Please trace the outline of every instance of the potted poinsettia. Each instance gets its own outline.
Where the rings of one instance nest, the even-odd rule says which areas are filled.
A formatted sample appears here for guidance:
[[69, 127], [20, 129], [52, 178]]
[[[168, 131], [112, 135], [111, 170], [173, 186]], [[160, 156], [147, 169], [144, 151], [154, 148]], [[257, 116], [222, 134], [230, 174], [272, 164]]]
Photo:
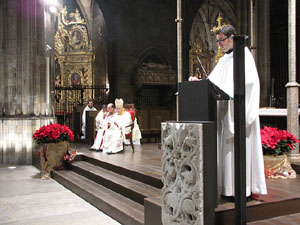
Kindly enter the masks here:
[[265, 126], [264, 129], [261, 129], [261, 139], [264, 157], [265, 173], [267, 178], [288, 177], [295, 177], [296, 175], [295, 171], [291, 167], [288, 155], [294, 148], [296, 143], [299, 143], [299, 140], [295, 138], [296, 137], [285, 130], [279, 130], [278, 128], [274, 128]]
[[33, 141], [40, 145], [40, 153], [41, 163], [42, 179], [50, 179], [50, 172], [55, 169], [62, 169], [65, 155], [68, 154], [69, 146], [69, 142], [74, 140], [74, 135], [72, 131], [69, 127], [55, 123], [43, 126], [39, 129], [33, 134]]

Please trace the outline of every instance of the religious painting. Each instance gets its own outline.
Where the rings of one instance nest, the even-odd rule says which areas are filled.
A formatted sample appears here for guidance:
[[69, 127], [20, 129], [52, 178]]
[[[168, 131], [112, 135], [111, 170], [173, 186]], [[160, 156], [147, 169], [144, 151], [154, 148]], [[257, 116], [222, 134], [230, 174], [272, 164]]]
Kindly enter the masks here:
[[72, 86], [77, 86], [81, 85], [81, 78], [79, 74], [75, 72], [73, 74], [72, 72], [71, 78], [71, 82]]

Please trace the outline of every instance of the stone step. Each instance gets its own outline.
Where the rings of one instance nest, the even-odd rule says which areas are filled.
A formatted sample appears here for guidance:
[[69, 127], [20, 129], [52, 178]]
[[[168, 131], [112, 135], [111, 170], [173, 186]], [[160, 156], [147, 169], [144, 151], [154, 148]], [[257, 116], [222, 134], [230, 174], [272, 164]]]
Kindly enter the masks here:
[[75, 172], [95, 182], [104, 186], [105, 187], [137, 202], [140, 204], [144, 205], [144, 199], [150, 197], [157, 197], [161, 195], [161, 190], [152, 186], [130, 178], [111, 171], [84, 161], [73, 162], [70, 166], [70, 169]]
[[249, 223], [247, 224], [250, 225], [274, 225], [272, 224], [281, 225], [288, 225], [286, 224], [293, 225], [299, 225], [300, 223], [300, 213], [296, 213], [298, 214], [293, 214], [285, 216], [274, 217], [269, 219], [257, 221]]
[[138, 203], [95, 182], [70, 170], [62, 170], [60, 171], [52, 171], [52, 177], [67, 188], [75, 193], [79, 196], [84, 199], [97, 208], [121, 223], [123, 225], [144, 225], [144, 206]]
[[294, 169], [297, 174], [300, 174], [300, 162], [294, 162], [292, 163], [291, 164], [292, 168]]
[[142, 169], [132, 170], [119, 166], [117, 162], [107, 162], [85, 155], [83, 155], [79, 158], [78, 156], [78, 161], [82, 160], [99, 167], [101, 167], [110, 171], [112, 171], [116, 173], [130, 178], [141, 182], [152, 186], [156, 188], [161, 189], [163, 186], [162, 180], [149, 175], [147, 175], [147, 171], [143, 171]]
[[159, 197], [147, 198], [146, 197], [144, 205], [145, 221], [145, 225], [154, 225], [152, 224], [158, 225], [162, 225], [162, 212], [161, 214], [162, 208], [162, 199], [160, 195]]

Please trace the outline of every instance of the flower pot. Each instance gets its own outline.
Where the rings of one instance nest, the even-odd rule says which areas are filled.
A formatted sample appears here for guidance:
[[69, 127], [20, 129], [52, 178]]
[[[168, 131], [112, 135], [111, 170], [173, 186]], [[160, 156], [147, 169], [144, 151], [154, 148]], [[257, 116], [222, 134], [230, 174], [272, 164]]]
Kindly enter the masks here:
[[50, 143], [41, 145], [40, 149], [41, 165], [42, 179], [46, 179], [50, 178], [50, 172], [56, 169], [63, 169], [63, 156], [69, 149], [69, 142], [65, 141], [64, 142], [54, 143]]
[[296, 178], [296, 174], [294, 170], [292, 169], [291, 164], [289, 158], [286, 154], [282, 154], [284, 155], [266, 155], [264, 156], [264, 160], [265, 172], [266, 178]]

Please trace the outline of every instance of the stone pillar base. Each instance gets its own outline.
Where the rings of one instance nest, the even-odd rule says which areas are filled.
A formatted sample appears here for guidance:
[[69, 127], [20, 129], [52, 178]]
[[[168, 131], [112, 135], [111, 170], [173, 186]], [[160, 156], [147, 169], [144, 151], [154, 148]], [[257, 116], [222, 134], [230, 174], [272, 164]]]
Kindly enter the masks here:
[[37, 147], [33, 142], [32, 136], [34, 132], [42, 126], [51, 123], [55, 122], [56, 119], [53, 117], [35, 117], [19, 118], [2, 118], [0, 121], [0, 164], [32, 164], [32, 157], [33, 149]]
[[215, 223], [215, 212], [217, 196], [216, 151], [215, 124], [210, 122], [204, 123], [199, 123], [167, 122], [162, 124], [162, 128], [163, 174], [162, 180], [164, 184], [162, 191], [162, 221], [163, 225], [170, 225], [179, 224], [207, 225]]

